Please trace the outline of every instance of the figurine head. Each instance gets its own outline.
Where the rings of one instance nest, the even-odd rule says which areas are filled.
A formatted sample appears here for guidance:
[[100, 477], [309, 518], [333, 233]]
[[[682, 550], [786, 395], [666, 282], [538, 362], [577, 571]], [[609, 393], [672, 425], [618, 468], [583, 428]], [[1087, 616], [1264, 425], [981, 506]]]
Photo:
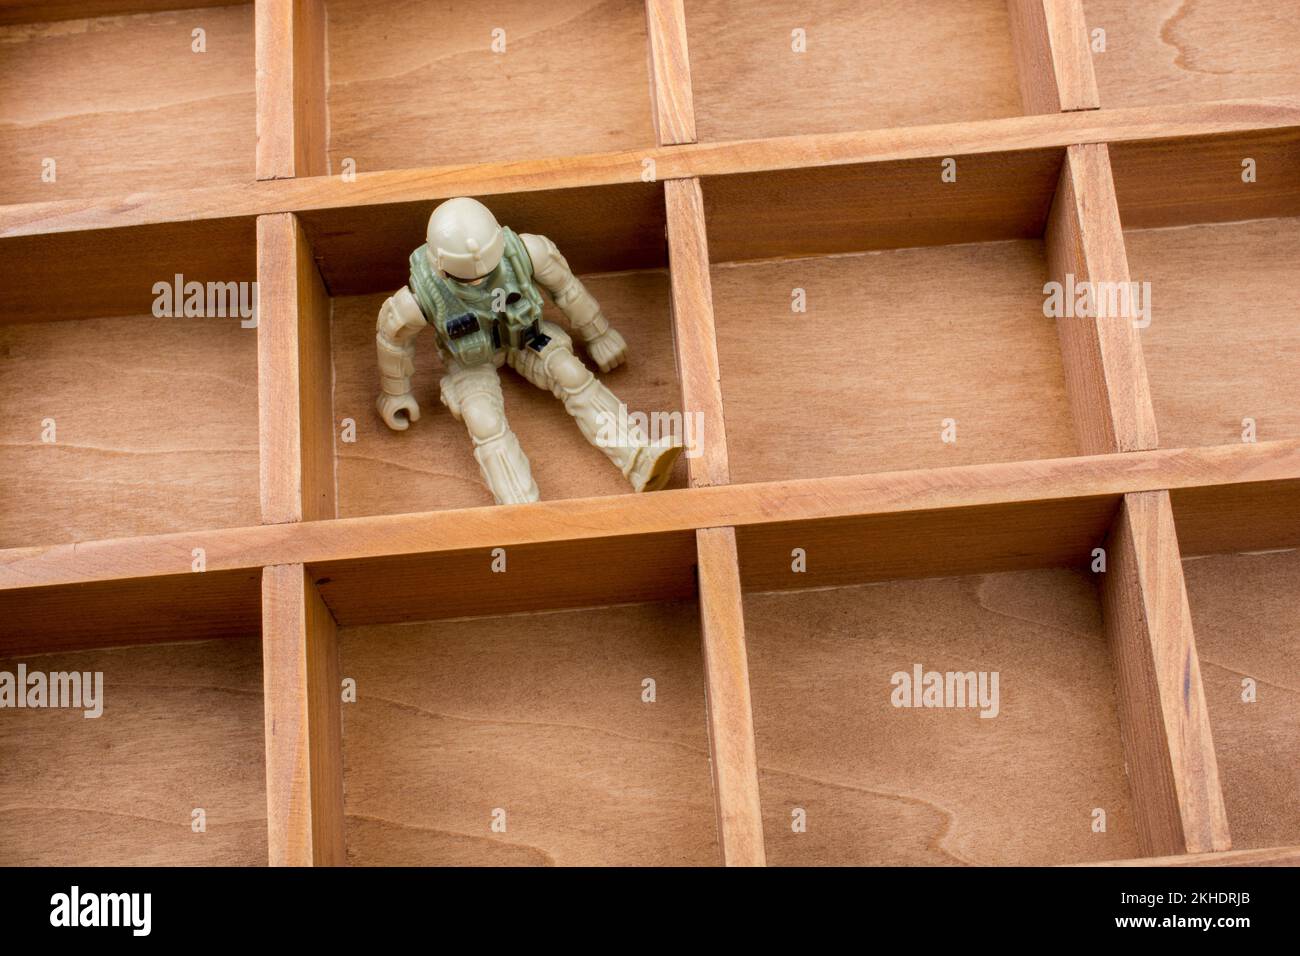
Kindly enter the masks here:
[[459, 197], [442, 202], [431, 215], [427, 231], [427, 251], [435, 269], [463, 281], [478, 280], [488, 275], [496, 268], [502, 257], [504, 249], [504, 236], [500, 225], [487, 207], [473, 198]]

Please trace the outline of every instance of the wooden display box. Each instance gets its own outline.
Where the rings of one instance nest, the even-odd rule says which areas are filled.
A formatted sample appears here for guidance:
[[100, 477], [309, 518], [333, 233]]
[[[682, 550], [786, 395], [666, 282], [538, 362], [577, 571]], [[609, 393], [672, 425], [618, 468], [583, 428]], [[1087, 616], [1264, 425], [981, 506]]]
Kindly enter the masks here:
[[[175, 0], [0, 0], [0, 406], [0, 673], [103, 675], [100, 717], [70, 707], [0, 707], [0, 863], [378, 865], [1300, 863], [1296, 688], [1300, 681], [1300, 106], [1295, 25], [1268, 3], [1131, 4], [1102, 0], [1007, 0], [778, 4], [677, 0], [425, 4], [400, 0], [276, 0], [178, 7]], [[631, 363], [604, 377], [632, 409], [698, 415], [703, 441], [662, 493], [633, 496], [550, 396], [506, 375], [506, 404], [544, 496], [534, 505], [493, 507], [461, 428], [440, 405], [432, 345], [418, 344], [419, 424], [397, 435], [375, 416], [374, 320], [439, 200], [480, 196], [507, 225], [552, 236], [630, 343]], [[257, 315], [159, 315], [157, 285], [177, 278], [252, 295]], [[1053, 282], [1144, 289], [1136, 315], [1046, 315]], [[907, 685], [937, 673], [937, 697]]]

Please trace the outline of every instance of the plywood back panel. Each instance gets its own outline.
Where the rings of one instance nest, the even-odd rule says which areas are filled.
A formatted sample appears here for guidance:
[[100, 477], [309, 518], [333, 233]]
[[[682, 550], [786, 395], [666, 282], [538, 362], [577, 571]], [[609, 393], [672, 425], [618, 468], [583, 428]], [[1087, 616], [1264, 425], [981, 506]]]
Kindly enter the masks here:
[[[351, 864], [628, 865], [708, 865], [718, 859], [704, 719], [704, 695], [696, 605], [687, 602], [401, 626], [346, 628], [341, 631], [341, 675], [357, 682], [357, 702], [343, 705], [348, 853]], [[654, 703], [643, 702], [643, 681], [654, 680]], [[504, 810], [505, 832], [492, 831], [493, 813]]]

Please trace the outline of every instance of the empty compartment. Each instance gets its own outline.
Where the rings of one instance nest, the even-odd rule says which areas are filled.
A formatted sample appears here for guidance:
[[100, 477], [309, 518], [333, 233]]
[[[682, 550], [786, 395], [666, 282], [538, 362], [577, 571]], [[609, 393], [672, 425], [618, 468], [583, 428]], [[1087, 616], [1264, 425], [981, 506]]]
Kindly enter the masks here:
[[710, 865], [718, 858], [705, 722], [698, 607], [692, 600], [447, 621], [344, 627], [339, 631], [342, 678], [356, 680], [357, 701], [342, 705], [348, 862], [383, 865]]
[[1300, 91], [1300, 62], [1294, 53], [1300, 45], [1300, 24], [1291, 5], [1265, 0], [1150, 0], [1138, 4], [1127, 0], [1084, 0], [1084, 13], [1092, 45], [1094, 65], [1102, 108], [1131, 107], [1156, 104], [1293, 95]]
[[815, 0], [781, 12], [771, 8], [758, 13], [750, 6], [719, 0], [686, 0], [685, 11], [698, 137], [700, 141], [745, 139], [963, 121], [1020, 115], [1022, 107], [1005, 0], [930, 0], [924, 4], [894, 0]]
[[[1093, 576], [1083, 570], [1045, 569], [745, 595], [745, 619], [767, 856], [770, 865], [1044, 865], [1136, 857], [1139, 851], [1121, 742], [1114, 677]], [[936, 674], [940, 691], [926, 694]]]
[[[421, 408], [420, 420], [401, 433], [388, 428], [374, 407], [380, 384], [376, 360], [375, 321], [383, 300], [408, 280], [408, 255], [423, 243], [427, 218], [437, 203], [418, 203], [378, 217], [371, 213], [306, 216], [325, 283], [333, 294], [331, 328], [333, 359], [335, 442], [339, 517], [492, 505], [493, 496], [482, 479], [467, 430], [440, 401], [440, 381], [444, 373], [431, 330], [417, 336], [413, 393]], [[682, 411], [672, 332], [670, 281], [662, 238], [664, 210], [661, 184], [482, 197], [504, 226], [551, 237], [628, 345], [628, 362], [608, 373], [599, 373], [578, 336], [574, 338], [575, 351], [633, 414], [668, 415]], [[507, 419], [528, 457], [542, 500], [631, 493], [631, 486], [600, 449], [588, 443], [561, 402], [505, 365], [499, 370]], [[568, 323], [543, 290], [546, 318], [568, 329]], [[669, 487], [685, 485], [685, 458], [679, 458]], [[341, 424], [350, 419], [355, 426], [345, 440]]]
[[1162, 447], [1183, 447], [1300, 438], [1300, 266], [1300, 217], [1127, 230], [1125, 238], [1132, 281], [1150, 283], [1150, 325], [1142, 330], [1143, 348]]
[[0, 204], [83, 198], [251, 181], [255, 178], [254, 5], [243, 4], [0, 26]]
[[[78, 542], [100, 538], [258, 524], [259, 520], [256, 298], [252, 220], [137, 228], [109, 233], [66, 233], [15, 239], [11, 251], [30, 267], [7, 274], [0, 298], [0, 446], [0, 482], [7, 490], [0, 507], [0, 547]], [[75, 295], [70, 292], [71, 262], [82, 266]]]
[[1238, 849], [1300, 844], [1300, 761], [1295, 757], [1300, 740], [1300, 650], [1296, 638], [1300, 630], [1300, 549], [1254, 553], [1223, 554], [1185, 558], [1184, 571], [1206, 699], [1233, 846]]
[[655, 140], [650, 99], [645, 14], [641, 4], [615, 0], [563, 0], [559, 2], [379, 0], [327, 0], [328, 91], [329, 169], [332, 173], [512, 160], [654, 146]]
[[[81, 706], [29, 706], [16, 710], [8, 700], [0, 724], [0, 865], [266, 865], [267, 847], [261, 644], [254, 627], [251, 634], [219, 640], [26, 655], [0, 660], [0, 688], [25, 676], [28, 702], [39, 701], [37, 685], [46, 687], [44, 701], [64, 703], [80, 702]], [[175, 639], [184, 639], [184, 628], [179, 626]]]
[[[814, 477], [1068, 456], [1076, 453], [1056, 325], [1044, 315], [1044, 285], [1049, 279], [1043, 234], [1061, 154], [1048, 152], [930, 159], [856, 167], [827, 167], [796, 176], [780, 173], [709, 180], [704, 185], [712, 264], [711, 274], [732, 480], [737, 482]], [[955, 182], [943, 181], [944, 161], [955, 163]]]

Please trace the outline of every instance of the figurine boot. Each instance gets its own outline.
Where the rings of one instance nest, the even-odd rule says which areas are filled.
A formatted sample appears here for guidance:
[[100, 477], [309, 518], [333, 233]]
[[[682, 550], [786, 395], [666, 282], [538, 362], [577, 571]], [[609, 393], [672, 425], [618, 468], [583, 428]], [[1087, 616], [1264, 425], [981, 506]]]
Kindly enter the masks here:
[[499, 505], [533, 502], [539, 500], [539, 490], [532, 477], [530, 464], [504, 414], [504, 398], [496, 366], [489, 363], [468, 367], [452, 362], [448, 366], [449, 372], [441, 379], [441, 399], [457, 420], [463, 421], [474, 444], [474, 454], [483, 478]]
[[628, 421], [616, 396], [600, 382], [573, 352], [571, 339], [560, 327], [548, 321], [541, 321], [541, 331], [549, 340], [539, 353], [529, 348], [511, 350], [508, 359], [511, 366], [536, 386], [547, 389], [560, 399], [588, 442], [602, 451], [627, 479], [636, 492], [659, 490], [669, 481], [673, 466], [682, 450], [680, 445], [671, 441], [652, 443], [639, 425]]

